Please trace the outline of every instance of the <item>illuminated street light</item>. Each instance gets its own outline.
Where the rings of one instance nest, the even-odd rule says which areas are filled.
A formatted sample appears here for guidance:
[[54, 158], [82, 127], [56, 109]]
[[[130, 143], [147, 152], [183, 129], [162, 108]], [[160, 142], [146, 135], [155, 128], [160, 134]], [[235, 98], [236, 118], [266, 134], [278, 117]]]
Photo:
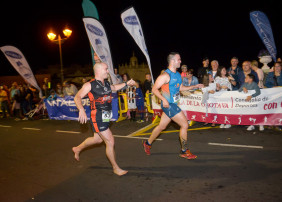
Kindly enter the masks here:
[[56, 40], [56, 34], [55, 34], [51, 32], [47, 34], [48, 39], [55, 43], [59, 45], [60, 60], [61, 72], [61, 82], [63, 86], [64, 79], [63, 68], [62, 55], [62, 51], [61, 44], [67, 39], [71, 36], [72, 32], [73, 31], [69, 29], [65, 29], [64, 28], [63, 33], [65, 36], [65, 38], [61, 38], [60, 34]]

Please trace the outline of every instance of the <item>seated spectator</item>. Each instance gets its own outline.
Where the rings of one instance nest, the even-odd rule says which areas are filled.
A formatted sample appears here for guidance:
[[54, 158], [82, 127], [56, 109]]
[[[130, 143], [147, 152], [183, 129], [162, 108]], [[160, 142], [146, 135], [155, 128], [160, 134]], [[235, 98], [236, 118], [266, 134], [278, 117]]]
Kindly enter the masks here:
[[252, 70], [256, 72], [258, 76], [259, 81], [258, 84], [259, 88], [262, 88], [260, 89], [264, 88], [264, 83], [263, 85], [264, 77], [264, 73], [258, 66], [258, 62], [255, 60], [254, 59], [251, 63], [251, 66]]
[[278, 86], [282, 86], [282, 81], [281, 68], [281, 64], [280, 62], [276, 62], [274, 65], [274, 67], [270, 69], [270, 70], [266, 78], [265, 82], [265, 86], [269, 88], [275, 87]]
[[[248, 74], [245, 79], [245, 83], [241, 85], [240, 89], [237, 91], [241, 92], [248, 93], [248, 90], [255, 90], [255, 93], [251, 95], [247, 96], [246, 101], [250, 101], [252, 98], [257, 96], [261, 94], [260, 88], [256, 82], [254, 82], [255, 78], [256, 77], [252, 74]], [[255, 129], [254, 125], [250, 125], [247, 129], [249, 131], [251, 131]], [[264, 130], [264, 126], [262, 125], [260, 125], [259, 128], [260, 131], [262, 131]]]
[[77, 94], [78, 90], [76, 86], [75, 85], [70, 83], [71, 82], [66, 81], [64, 82], [64, 86], [63, 93], [64, 91], [64, 96], [75, 96]]
[[187, 72], [186, 77], [183, 78], [183, 86], [191, 86], [199, 84], [199, 82], [197, 78], [198, 77], [193, 76], [194, 69], [193, 71], [193, 69], [189, 69]]
[[257, 73], [251, 69], [251, 62], [249, 61], [244, 61], [242, 65], [243, 71], [239, 72], [238, 77], [239, 87], [240, 87], [245, 83], [245, 79], [246, 75], [251, 74], [255, 76], [254, 81], [254, 82], [258, 83], [259, 81]]

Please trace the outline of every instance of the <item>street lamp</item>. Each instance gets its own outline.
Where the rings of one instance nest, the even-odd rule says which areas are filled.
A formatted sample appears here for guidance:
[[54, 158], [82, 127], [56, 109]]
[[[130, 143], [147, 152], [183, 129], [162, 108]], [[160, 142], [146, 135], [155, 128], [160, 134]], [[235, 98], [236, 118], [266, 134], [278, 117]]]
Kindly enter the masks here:
[[61, 45], [65, 40], [69, 38], [72, 33], [72, 30], [68, 29], [65, 29], [64, 28], [63, 33], [65, 36], [65, 38], [61, 38], [60, 34], [56, 40], [56, 34], [55, 34], [51, 32], [47, 34], [48, 38], [53, 42], [59, 45], [60, 60], [61, 72], [61, 80], [62, 86], [64, 81], [63, 69], [62, 54], [62, 50]]

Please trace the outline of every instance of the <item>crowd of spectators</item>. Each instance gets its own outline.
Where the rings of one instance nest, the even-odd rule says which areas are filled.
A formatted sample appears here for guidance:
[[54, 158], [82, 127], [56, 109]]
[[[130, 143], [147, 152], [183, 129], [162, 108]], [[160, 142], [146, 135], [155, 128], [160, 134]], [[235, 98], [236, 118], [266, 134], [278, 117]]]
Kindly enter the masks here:
[[[205, 87], [204, 92], [213, 93], [221, 91], [232, 91], [236, 90], [243, 91], [255, 89], [256, 93], [250, 98], [246, 98], [246, 100], [259, 95], [261, 93], [256, 89], [270, 88], [278, 86], [282, 86], [281, 59], [274, 63], [274, 65], [267, 74], [260, 69], [257, 61], [244, 61], [241, 68], [237, 56], [230, 59], [230, 67], [221, 66], [217, 60], [209, 61], [209, 58], [205, 57], [202, 61], [202, 67], [196, 69], [197, 74], [193, 68], [189, 68], [185, 64], [181, 66], [181, 72], [180, 72], [184, 86], [191, 86], [203, 83]], [[18, 85], [15, 81], [10, 88], [4, 85], [0, 86], [0, 100], [3, 119], [8, 116], [13, 117], [17, 120], [21, 119], [26, 120], [27, 118], [25, 115], [31, 110], [35, 108], [35, 104], [40, 100], [37, 90], [33, 88], [28, 84]], [[144, 98], [147, 93], [151, 93], [152, 85], [151, 73], [147, 73], [145, 76], [145, 80], [142, 84], [139, 80], [136, 81], [136, 85], [132, 87], [125, 87], [119, 91], [127, 94], [128, 109], [127, 116], [128, 119], [142, 123], [146, 117], [146, 107], [144, 110]], [[88, 81], [86, 78], [82, 78], [80, 86], [78, 86], [66, 80], [63, 84], [57, 83], [52, 89], [47, 77], [41, 86], [43, 98], [50, 99], [55, 99], [58, 97], [75, 96], [81, 86]], [[118, 83], [130, 81], [130, 75], [127, 74], [119, 75], [117, 69], [113, 69]], [[221, 124], [219, 128], [229, 128], [232, 126], [228, 124], [227, 125]], [[247, 129], [254, 130], [253, 126]], [[251, 83], [246, 85], [248, 79]], [[135, 117], [137, 112], [139, 120]], [[260, 126], [260, 130], [263, 130], [263, 126]]]

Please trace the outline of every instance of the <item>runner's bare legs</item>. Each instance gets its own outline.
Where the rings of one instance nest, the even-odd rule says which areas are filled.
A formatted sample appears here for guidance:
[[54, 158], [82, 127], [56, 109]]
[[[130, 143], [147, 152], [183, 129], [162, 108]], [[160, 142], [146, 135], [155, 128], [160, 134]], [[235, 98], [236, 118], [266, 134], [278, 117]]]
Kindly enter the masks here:
[[125, 175], [128, 171], [121, 169], [117, 164], [115, 159], [114, 142], [114, 138], [110, 129], [108, 129], [104, 131], [99, 133], [100, 136], [104, 141], [106, 145], [106, 154], [111, 164], [112, 164], [113, 170], [114, 173], [120, 176], [123, 175]]
[[177, 123], [180, 127], [179, 138], [180, 138], [181, 148], [183, 151], [187, 149], [188, 149], [187, 136], [187, 132], [189, 125], [188, 126], [188, 121], [186, 117], [183, 112], [182, 110], [181, 112], [176, 115], [172, 118], [173, 121]]
[[162, 131], [166, 129], [167, 125], [171, 122], [171, 119], [164, 113], [162, 113], [161, 119], [159, 125], [156, 127], [155, 128], [152, 132], [151, 136], [149, 137], [148, 142], [150, 144], [152, 144], [155, 139], [159, 136]]
[[79, 155], [82, 150], [88, 147], [93, 145], [102, 143], [103, 141], [100, 136], [96, 133], [94, 133], [93, 137], [89, 137], [82, 142], [79, 146], [71, 148], [74, 153], [74, 157], [78, 162], [79, 160]]

